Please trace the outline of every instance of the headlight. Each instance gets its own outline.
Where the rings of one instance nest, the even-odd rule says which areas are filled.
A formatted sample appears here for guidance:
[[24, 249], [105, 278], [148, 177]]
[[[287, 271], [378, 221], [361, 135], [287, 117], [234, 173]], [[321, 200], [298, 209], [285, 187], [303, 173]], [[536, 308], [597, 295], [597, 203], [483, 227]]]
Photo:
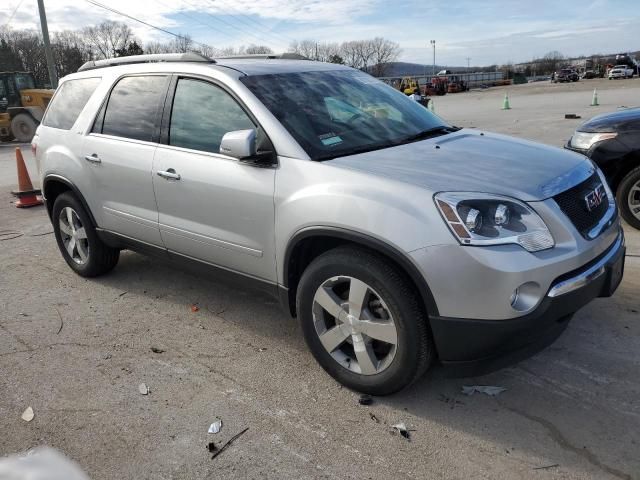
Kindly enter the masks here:
[[546, 225], [536, 212], [524, 203], [512, 198], [497, 195], [471, 192], [443, 192], [435, 195], [434, 199], [438, 208], [453, 234], [462, 245], [473, 245], [480, 246], [510, 244], [518, 244], [530, 252], [534, 252], [554, 247], [554, 240]]
[[572, 137], [570, 143], [573, 148], [584, 150], [587, 150], [594, 144], [601, 141], [611, 139], [616, 137], [618, 133], [589, 133], [576, 131]]

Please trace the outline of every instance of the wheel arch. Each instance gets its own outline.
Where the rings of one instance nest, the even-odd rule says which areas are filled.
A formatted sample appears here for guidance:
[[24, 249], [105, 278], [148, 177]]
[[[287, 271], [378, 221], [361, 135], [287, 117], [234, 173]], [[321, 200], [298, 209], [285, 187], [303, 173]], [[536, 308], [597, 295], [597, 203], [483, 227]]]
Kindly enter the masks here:
[[27, 106], [28, 107], [11, 107], [7, 109], [11, 119], [15, 117], [20, 114], [24, 114], [28, 115], [38, 124], [40, 123], [44, 114], [42, 107], [32, 106], [31, 107]]
[[292, 316], [296, 317], [296, 295], [298, 283], [305, 268], [319, 255], [335, 247], [347, 244], [363, 247], [382, 255], [392, 262], [407, 275], [418, 293], [428, 315], [438, 315], [438, 309], [432, 293], [427, 283], [418, 268], [408, 256], [393, 246], [372, 236], [359, 232], [337, 227], [310, 227], [297, 232], [290, 240], [285, 251], [283, 266], [283, 284], [285, 288], [281, 293], [281, 301], [288, 309]]
[[97, 227], [97, 224], [93, 215], [84, 197], [75, 184], [65, 177], [55, 174], [49, 174], [44, 177], [42, 187], [42, 191], [48, 214], [51, 220], [53, 205], [56, 198], [61, 194], [67, 191], [71, 191], [79, 200], [90, 218], [93, 227]]
[[621, 166], [616, 170], [611, 180], [611, 184], [612, 190], [616, 193], [621, 182], [631, 171], [640, 166], [640, 150], [634, 150], [624, 156], [621, 162]]

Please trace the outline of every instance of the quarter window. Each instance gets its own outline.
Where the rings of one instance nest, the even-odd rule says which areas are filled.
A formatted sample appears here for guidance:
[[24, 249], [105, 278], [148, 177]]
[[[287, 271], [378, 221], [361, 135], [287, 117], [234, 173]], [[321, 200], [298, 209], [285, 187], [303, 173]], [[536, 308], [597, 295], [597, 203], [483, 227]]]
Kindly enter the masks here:
[[71, 129], [76, 120], [100, 82], [100, 78], [83, 78], [85, 79], [70, 80], [63, 83], [59, 88], [51, 102], [46, 115], [42, 122], [44, 126], [67, 130]]
[[122, 78], [112, 90], [104, 112], [104, 118], [97, 119], [93, 132], [145, 141], [153, 141], [158, 112], [166, 90], [167, 76], [137, 76]]
[[234, 99], [222, 89], [210, 83], [192, 79], [180, 79], [177, 85], [173, 103], [169, 134], [169, 144], [175, 146], [214, 153], [219, 153], [220, 143], [224, 134], [231, 131], [255, 128], [255, 125]]

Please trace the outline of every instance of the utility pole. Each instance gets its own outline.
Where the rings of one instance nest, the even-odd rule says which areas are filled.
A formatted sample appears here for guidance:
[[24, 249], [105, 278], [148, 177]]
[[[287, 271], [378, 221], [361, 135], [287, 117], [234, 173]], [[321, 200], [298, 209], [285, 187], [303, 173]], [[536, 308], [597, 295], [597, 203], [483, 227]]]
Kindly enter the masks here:
[[470, 70], [470, 59], [471, 59], [470, 57], [466, 57], [467, 63], [467, 72], [471, 71]]
[[38, 0], [38, 5], [45, 52], [50, 84], [53, 89], [57, 88], [58, 81], [55, 69], [54, 61], [50, 43], [45, 9], [43, 0]]
[[434, 78], [436, 73], [435, 70], [435, 49], [436, 41], [434, 40], [430, 40], [430, 42], [433, 48], [433, 69], [432, 74]]

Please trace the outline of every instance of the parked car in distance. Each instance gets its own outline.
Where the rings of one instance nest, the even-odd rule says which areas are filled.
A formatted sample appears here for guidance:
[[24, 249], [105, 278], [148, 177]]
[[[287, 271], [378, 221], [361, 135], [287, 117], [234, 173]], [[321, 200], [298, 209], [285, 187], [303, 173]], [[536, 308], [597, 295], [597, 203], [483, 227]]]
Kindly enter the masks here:
[[587, 121], [578, 127], [573, 135], [569, 140], [566, 147], [589, 157], [601, 168], [611, 188], [615, 192], [622, 217], [634, 228], [640, 229], [640, 108], [633, 108], [599, 115]]
[[[47, 207], [61, 255], [72, 270], [85, 278], [105, 274], [117, 265], [121, 249], [131, 249], [203, 268], [260, 288], [278, 297], [287, 312], [298, 318], [306, 342], [319, 364], [337, 380], [352, 389], [378, 395], [393, 393], [416, 380], [436, 361], [465, 376], [497, 368], [545, 347], [563, 331], [574, 312], [597, 297], [611, 296], [622, 279], [626, 248], [615, 201], [601, 171], [583, 155], [506, 136], [452, 126], [400, 92], [361, 71], [340, 65], [267, 56], [210, 60], [195, 53], [130, 57], [87, 62], [79, 71], [62, 79], [33, 141]], [[211, 339], [212, 350], [220, 339]]]
[[576, 71], [569, 69], [561, 69], [552, 76], [552, 82], [554, 83], [571, 82], [575, 82], [579, 81], [579, 76]]
[[596, 78], [596, 74], [594, 71], [590, 70], [586, 70], [586, 71], [582, 73], [581, 78], [584, 79], [591, 79]]
[[617, 65], [609, 70], [608, 75], [609, 80], [621, 78], [625, 79], [632, 78], [634, 74], [634, 70], [626, 65]]

